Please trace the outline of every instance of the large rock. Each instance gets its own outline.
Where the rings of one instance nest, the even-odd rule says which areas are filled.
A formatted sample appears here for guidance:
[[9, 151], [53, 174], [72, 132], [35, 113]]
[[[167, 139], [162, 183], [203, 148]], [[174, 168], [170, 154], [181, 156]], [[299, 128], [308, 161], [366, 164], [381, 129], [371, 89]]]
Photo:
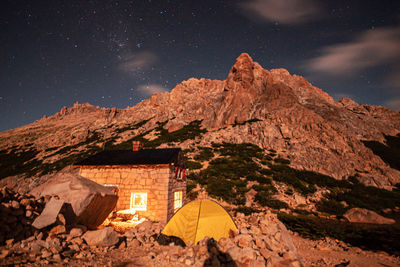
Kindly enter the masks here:
[[119, 236], [117, 232], [116, 232], [111, 228], [104, 228], [104, 229], [92, 231], [87, 231], [82, 237], [86, 242], [88, 245], [93, 246], [100, 246], [105, 247], [116, 245], [119, 241]]
[[38, 229], [41, 229], [56, 222], [57, 218], [58, 215], [64, 203], [64, 201], [60, 199], [55, 198], [51, 198], [49, 202], [46, 205], [40, 216], [37, 217], [32, 224], [32, 226]]
[[388, 218], [382, 216], [373, 211], [367, 210], [368, 209], [356, 208], [352, 208], [345, 213], [344, 216], [348, 221], [356, 223], [361, 223], [382, 224], [391, 224], [395, 223], [395, 220]]
[[94, 229], [104, 221], [112, 210], [115, 208], [118, 198], [115, 194], [105, 187], [90, 180], [77, 175], [69, 174], [63, 174], [56, 177], [51, 181], [34, 189], [31, 193], [37, 197], [49, 195], [56, 195], [63, 201], [70, 204], [76, 217], [76, 222], [86, 226], [89, 228]]

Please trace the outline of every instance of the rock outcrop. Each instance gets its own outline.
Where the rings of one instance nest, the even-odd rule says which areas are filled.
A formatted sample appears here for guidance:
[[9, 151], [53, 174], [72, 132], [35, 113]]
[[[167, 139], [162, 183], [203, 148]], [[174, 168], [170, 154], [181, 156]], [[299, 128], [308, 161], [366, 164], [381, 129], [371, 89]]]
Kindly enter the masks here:
[[373, 211], [365, 209], [359, 208], [353, 208], [349, 210], [343, 215], [349, 222], [357, 223], [361, 223], [380, 224], [394, 224], [396, 221], [393, 219], [384, 217], [380, 215]]
[[[53, 178], [53, 180], [34, 189], [31, 193], [38, 197], [55, 195], [59, 197], [60, 199], [57, 203], [61, 201], [71, 205], [73, 214], [77, 218], [73, 218], [74, 221], [89, 228], [95, 228], [103, 222], [115, 207], [117, 202], [118, 198], [115, 194], [105, 187], [94, 182], [88, 179], [70, 174], [64, 174]], [[57, 201], [48, 202], [44, 211], [48, 209], [50, 210], [47, 205]], [[54, 212], [54, 207], [50, 209]]]
[[119, 242], [119, 236], [117, 232], [116, 232], [111, 228], [103, 228], [103, 229], [91, 231], [87, 231], [82, 237], [86, 242], [88, 245], [92, 246], [107, 247], [115, 245]]

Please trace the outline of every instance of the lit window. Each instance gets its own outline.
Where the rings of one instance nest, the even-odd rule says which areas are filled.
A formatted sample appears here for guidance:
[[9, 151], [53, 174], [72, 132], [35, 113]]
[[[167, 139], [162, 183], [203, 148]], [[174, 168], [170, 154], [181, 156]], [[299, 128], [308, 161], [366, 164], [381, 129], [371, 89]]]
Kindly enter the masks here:
[[178, 192], [174, 192], [174, 212], [176, 212], [181, 206], [182, 208], [182, 191], [176, 191]]
[[130, 209], [132, 209], [140, 211], [146, 211], [147, 209], [147, 193], [133, 193], [132, 191], [131, 196]]

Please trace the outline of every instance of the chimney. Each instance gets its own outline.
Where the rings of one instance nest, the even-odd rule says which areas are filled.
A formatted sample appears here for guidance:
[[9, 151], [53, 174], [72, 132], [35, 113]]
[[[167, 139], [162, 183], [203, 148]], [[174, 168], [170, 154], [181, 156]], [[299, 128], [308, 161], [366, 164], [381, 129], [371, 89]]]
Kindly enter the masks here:
[[139, 141], [133, 141], [133, 151], [138, 151], [142, 149], [143, 147], [143, 143], [142, 143]]

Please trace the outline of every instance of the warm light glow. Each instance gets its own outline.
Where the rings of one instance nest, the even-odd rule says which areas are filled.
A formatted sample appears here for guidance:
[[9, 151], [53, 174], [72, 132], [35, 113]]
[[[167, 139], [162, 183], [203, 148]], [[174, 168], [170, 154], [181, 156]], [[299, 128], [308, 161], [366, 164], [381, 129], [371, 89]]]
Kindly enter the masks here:
[[175, 192], [174, 193], [174, 212], [176, 212], [181, 206], [182, 208], [182, 191], [177, 191]]
[[132, 209], [138, 211], [146, 211], [147, 209], [147, 193], [136, 193], [132, 192], [131, 194], [130, 209]]

